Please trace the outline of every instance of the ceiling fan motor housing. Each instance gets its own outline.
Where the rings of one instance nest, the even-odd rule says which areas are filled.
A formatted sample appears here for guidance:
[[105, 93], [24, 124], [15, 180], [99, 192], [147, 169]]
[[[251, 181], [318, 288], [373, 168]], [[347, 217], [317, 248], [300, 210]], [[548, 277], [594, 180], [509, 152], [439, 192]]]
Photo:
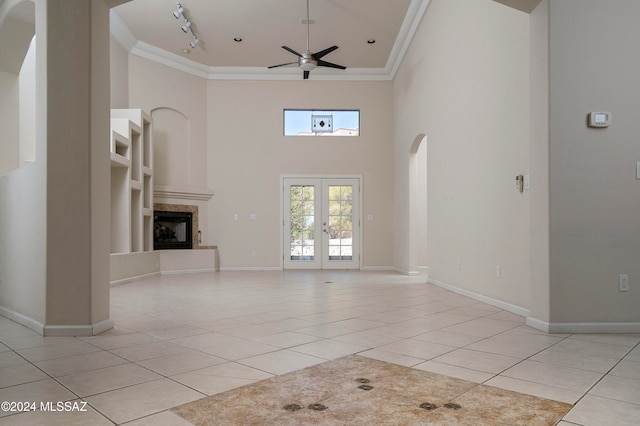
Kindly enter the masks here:
[[318, 64], [316, 59], [314, 58], [313, 57], [311, 53], [307, 52], [300, 56], [299, 57], [299, 67], [304, 71], [310, 71], [316, 68]]

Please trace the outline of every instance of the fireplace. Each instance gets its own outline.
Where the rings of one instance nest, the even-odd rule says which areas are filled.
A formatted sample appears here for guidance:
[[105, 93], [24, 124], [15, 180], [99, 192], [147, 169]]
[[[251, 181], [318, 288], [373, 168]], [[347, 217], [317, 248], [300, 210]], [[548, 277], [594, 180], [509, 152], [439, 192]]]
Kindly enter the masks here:
[[193, 232], [193, 213], [189, 212], [166, 211], [154, 210], [154, 250], [175, 249], [193, 249], [193, 244], [192, 240]]

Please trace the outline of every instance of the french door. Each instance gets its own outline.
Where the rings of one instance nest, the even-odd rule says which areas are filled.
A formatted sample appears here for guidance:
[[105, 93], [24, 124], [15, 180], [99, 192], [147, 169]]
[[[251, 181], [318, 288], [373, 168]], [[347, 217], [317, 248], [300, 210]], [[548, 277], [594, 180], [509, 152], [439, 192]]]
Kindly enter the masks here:
[[283, 244], [283, 268], [288, 269], [359, 269], [360, 265], [360, 178], [283, 178], [283, 185]]

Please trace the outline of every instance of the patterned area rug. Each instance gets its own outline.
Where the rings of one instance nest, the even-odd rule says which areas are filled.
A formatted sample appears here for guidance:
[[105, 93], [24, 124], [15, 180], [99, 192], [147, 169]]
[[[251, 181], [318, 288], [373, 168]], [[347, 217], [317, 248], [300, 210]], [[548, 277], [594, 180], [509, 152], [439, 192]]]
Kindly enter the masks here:
[[572, 408], [569, 404], [505, 390], [363, 357], [352, 355], [265, 380], [177, 407], [171, 410], [196, 425], [304, 425], [308, 424], [333, 425], [500, 425], [554, 425]]

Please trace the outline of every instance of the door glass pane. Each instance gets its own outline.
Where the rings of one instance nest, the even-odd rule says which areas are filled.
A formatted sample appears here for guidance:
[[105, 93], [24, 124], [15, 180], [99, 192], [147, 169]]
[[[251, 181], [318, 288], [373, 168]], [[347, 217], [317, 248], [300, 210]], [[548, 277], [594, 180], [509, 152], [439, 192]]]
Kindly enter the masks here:
[[314, 249], [315, 230], [314, 217], [314, 185], [292, 185], [290, 188], [290, 216], [291, 220], [290, 229], [290, 260], [314, 260], [315, 256]]
[[353, 260], [353, 219], [352, 215], [353, 207], [353, 187], [350, 185], [329, 185], [329, 212], [329, 260]]

